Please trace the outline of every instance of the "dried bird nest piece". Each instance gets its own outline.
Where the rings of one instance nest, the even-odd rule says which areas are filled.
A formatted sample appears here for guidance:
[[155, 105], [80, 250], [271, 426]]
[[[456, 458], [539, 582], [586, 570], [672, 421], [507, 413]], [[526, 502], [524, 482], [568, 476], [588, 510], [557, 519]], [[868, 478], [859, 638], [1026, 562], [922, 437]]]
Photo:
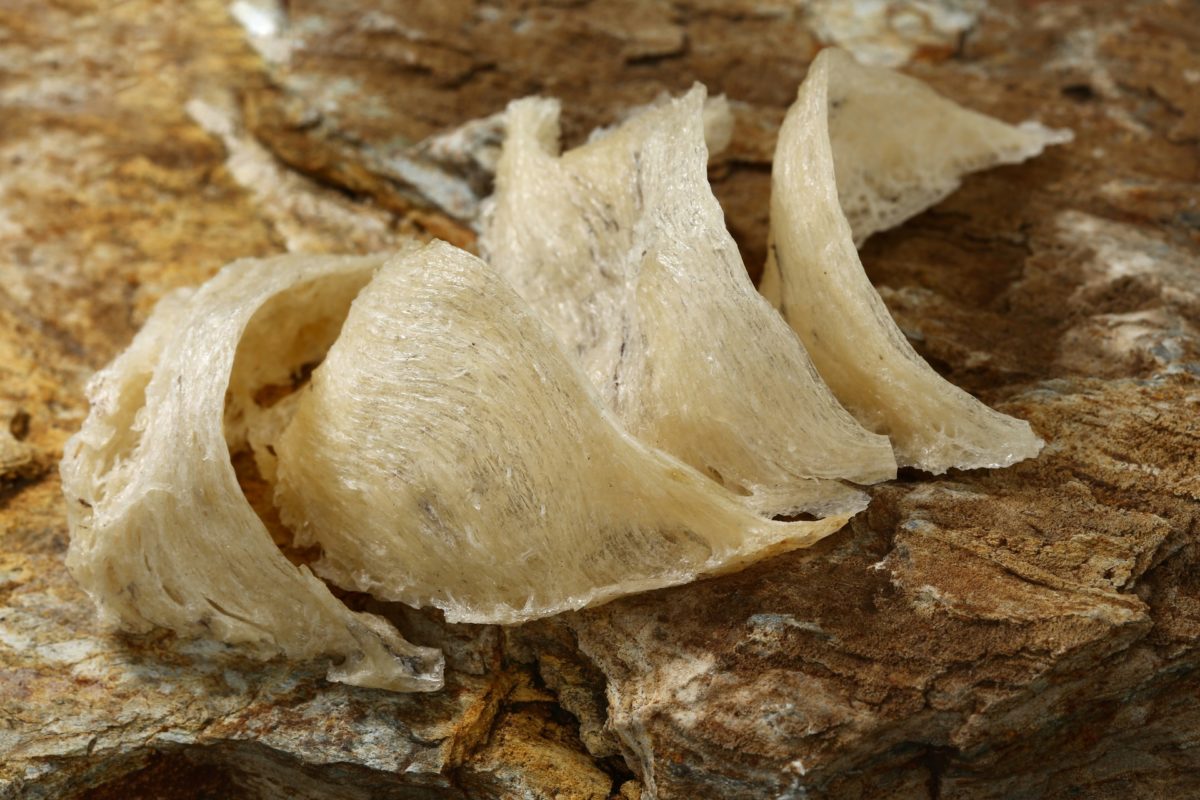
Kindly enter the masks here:
[[[622, 431], [548, 332], [498, 276], [472, 256], [440, 243], [378, 269], [384, 258], [289, 257], [232, 263], [199, 291], [164, 299], [129, 349], [96, 377], [89, 390], [92, 412], [64, 456], [62, 471], [72, 531], [68, 566], [111, 623], [138, 632], [155, 626], [244, 646], [257, 655], [338, 659], [328, 677], [353, 684], [412, 692], [441, 687], [441, 654], [407, 643], [382, 618], [350, 611], [304, 566], [296, 567], [283, 556], [239, 488], [228, 447], [259, 434], [278, 474], [280, 504], [302, 543], [317, 541], [325, 548], [321, 569], [338, 584], [421, 605], [441, 606], [453, 620], [513, 622], [726, 570], [769, 553], [808, 545], [844, 525], [846, 515], [813, 522], [778, 522], [757, 516], [741, 499]], [[288, 401], [289, 412], [262, 424], [282, 403], [254, 412], [253, 396], [326, 354], [309, 387]]]
[[778, 522], [756, 515], [744, 500], [621, 429], [550, 332], [504, 281], [477, 258], [441, 242], [418, 253], [390, 261], [356, 300], [340, 336], [300, 399], [295, 415], [279, 442], [279, 506], [302, 544], [319, 543], [325, 556], [315, 569], [336, 584], [389, 600], [441, 608], [451, 622], [515, 623], [641, 591], [690, 581], [700, 574], [723, 571], [769, 552], [805, 546], [842, 527], [848, 515], [809, 522]]
[[[697, 83], [695, 88], [703, 92], [703, 103], [702, 120], [705, 145], [710, 159], [726, 150], [732, 142], [735, 123], [733, 111], [727, 98], [723, 95], [708, 97], [706, 88]], [[626, 122], [646, 112], [675, 103], [678, 99], [664, 91], [648, 103], [630, 108], [620, 114], [617, 123], [593, 130], [587, 140], [589, 144], [600, 140], [619, 128]], [[557, 133], [555, 133], [552, 151], [558, 153]], [[558, 110], [556, 105], [554, 115], [556, 132], [557, 126]], [[506, 128], [508, 114], [505, 115]]]
[[[867, 278], [855, 247], [856, 232], [842, 207], [850, 197], [848, 214], [857, 214], [860, 237], [884, 222], [899, 219], [955, 187], [962, 171], [1027, 157], [1055, 138], [1040, 129], [1021, 130], [957, 107], [914, 80], [881, 69], [864, 67], [839, 50], [824, 50], [814, 62], [781, 128], [772, 173], [770, 261], [765, 279], [768, 294], [776, 294], [781, 311], [803, 341], [818, 370], [840, 400], [868, 429], [890, 436], [899, 463], [939, 474], [950, 468], [1003, 467], [1038, 454], [1042, 444], [1026, 422], [998, 413], [940, 377], [911, 347]], [[839, 151], [847, 161], [870, 150], [847, 178], [842, 178]], [[877, 112], [882, 117], [872, 125], [869, 118]]]
[[964, 175], [996, 166], [1023, 162], [1042, 153], [1047, 146], [1069, 142], [1073, 138], [1070, 131], [1052, 129], [1032, 120], [1014, 126], [956, 104], [917, 79], [884, 68], [862, 65], [843, 49], [831, 48], [821, 51], [810, 68], [812, 90], [817, 83], [826, 86], [826, 119], [839, 200], [858, 247], [873, 233], [896, 226], [941, 201], [958, 188]]
[[[859, 69], [827, 51], [817, 60], [781, 133], [772, 203], [776, 279], [787, 322], [752, 288], [706, 179], [704, 91], [656, 103], [583, 147], [559, 156], [556, 102], [533, 98], [513, 103], [484, 241], [492, 266], [442, 243], [364, 258], [293, 256], [233, 263], [198, 290], [165, 297], [134, 342], [90, 384], [91, 414], [67, 448], [61, 468], [72, 534], [68, 566], [110, 623], [137, 632], [156, 626], [239, 645], [258, 655], [332, 659], [331, 680], [408, 692], [441, 687], [443, 660], [438, 651], [409, 644], [382, 617], [349, 611], [309, 569], [285, 558], [240, 489], [230, 452], [250, 449], [299, 545], [320, 545], [322, 556], [312, 569], [333, 583], [384, 599], [441, 608], [451, 621], [512, 623], [737, 568], [765, 555], [810, 544], [837, 530], [865, 500], [841, 480], [868, 483], [892, 476], [897, 460], [929, 469], [1007, 463], [1038, 451], [1027, 425], [995, 413], [940, 379], [905, 343], [857, 262], [852, 229], [839, 205], [828, 97], [832, 69]], [[880, 195], [869, 202], [868, 226], [896, 218], [935, 197], [930, 182], [905, 196], [903, 171], [861, 180]], [[771, 515], [802, 510], [829, 515], [817, 521], [778, 521]], [[317, 363], [308, 385], [279, 399], [275, 394]], [[708, 104], [708, 136], [720, 138], [720, 105]], [[895, 197], [898, 209], [877, 214], [883, 197]], [[870, 163], [891, 171], [894, 153]]]
[[[289, 256], [231, 264], [195, 293], [172, 296], [162, 302], [127, 351], [96, 376], [88, 389], [92, 410], [81, 431], [68, 444], [61, 467], [72, 537], [67, 564], [73, 576], [96, 600], [107, 622], [135, 632], [158, 627], [235, 644], [264, 657], [282, 654], [297, 661], [330, 655], [339, 661], [329, 671], [330, 680], [403, 691], [440, 689], [443, 665], [439, 651], [410, 645], [380, 617], [350, 611], [307, 567], [296, 567], [282, 554], [243, 494], [232, 466], [224, 428], [227, 386], [235, 393], [296, 367], [311, 346], [270, 336], [270, 325], [280, 321], [283, 307], [328, 333], [331, 319], [344, 318], [346, 300], [368, 280], [383, 258]], [[286, 324], [285, 333], [300, 333], [299, 319]], [[238, 348], [244, 333], [255, 348]]]
[[507, 135], [498, 167], [493, 207], [485, 221], [480, 250], [550, 327], [596, 386], [605, 403], [633, 435], [676, 456], [745, 495], [764, 513], [824, 512], [861, 507], [861, 494], [836, 482], [839, 478], [867, 484], [894, 477], [896, 466], [888, 440], [863, 429], [827, 390], [793, 332], [753, 287], [707, 178], [704, 88], [697, 86], [684, 97], [654, 105], [596, 140], [559, 156], [558, 102], [534, 97], [512, 103], [506, 114]]

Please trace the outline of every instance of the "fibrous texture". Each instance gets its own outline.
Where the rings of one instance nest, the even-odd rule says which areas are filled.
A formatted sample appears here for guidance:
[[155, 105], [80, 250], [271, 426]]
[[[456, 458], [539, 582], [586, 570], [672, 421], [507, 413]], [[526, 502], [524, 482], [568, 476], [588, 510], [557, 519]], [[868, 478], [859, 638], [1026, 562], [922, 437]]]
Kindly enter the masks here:
[[[941, 201], [959, 187], [964, 175], [995, 166], [1021, 162], [1038, 155], [1048, 146], [1072, 140], [1071, 131], [1052, 129], [1032, 120], [1014, 126], [968, 109], [946, 99], [915, 78], [886, 69], [862, 65], [841, 49], [829, 48], [821, 52], [810, 68], [811, 77], [826, 86], [826, 121], [838, 198], [857, 247], [873, 234], [898, 225]], [[768, 256], [759, 289], [777, 307], [780, 302], [779, 271], [773, 256]]]
[[[838, 97], [849, 108], [862, 99], [835, 89], [839, 72], [863, 70], [842, 53], [826, 49], [817, 58], [782, 126], [773, 165], [771, 205], [771, 256], [781, 312], [802, 339], [820, 373], [842, 403], [869, 429], [890, 436], [899, 463], [939, 474], [950, 468], [1002, 467], [1037, 454], [1042, 444], [1026, 422], [1000, 414], [943, 379], [913, 350], [870, 283], [857, 254], [852, 228], [840, 204], [829, 117]], [[953, 131], [960, 122], [953, 106], [914, 89], [918, 110], [930, 115], [929, 128]], [[987, 140], [981, 134], [972, 138], [982, 148]]]
[[300, 399], [296, 413], [278, 444], [280, 510], [303, 543], [320, 543], [324, 556], [317, 569], [336, 583], [388, 599], [442, 608], [450, 621], [515, 623], [642, 590], [686, 582], [700, 574], [725, 570], [769, 552], [805, 546], [842, 527], [845, 515], [812, 522], [777, 522], [757, 516], [744, 501], [673, 458], [630, 437], [603, 407], [591, 385], [512, 288], [476, 257], [437, 242], [417, 254], [391, 260], [355, 302], [339, 338]]
[[[702, 117], [705, 143], [709, 158], [719, 155], [729, 146], [732, 140], [735, 121], [728, 99], [723, 95], [704, 98]], [[649, 111], [673, 103], [673, 97], [664, 91], [649, 103], [632, 108], [622, 114], [618, 124], [595, 129], [588, 137], [588, 143], [598, 141], [619, 128], [620, 124]], [[557, 140], [554, 145], [557, 152]]]
[[859, 498], [835, 479], [871, 483], [894, 476], [895, 464], [887, 439], [865, 431], [838, 403], [819, 378], [796, 336], [753, 288], [707, 179], [703, 87], [697, 87], [684, 97], [651, 107], [596, 141], [558, 156], [558, 103], [536, 98], [514, 102], [507, 111], [507, 136], [498, 169], [494, 204], [481, 243], [487, 258], [546, 322], [630, 433], [712, 475], [769, 514], [854, 508]]
[[[93, 380], [89, 393], [94, 410], [65, 453], [62, 471], [73, 531], [68, 566], [111, 624], [139, 632], [157, 626], [237, 644], [258, 655], [335, 659], [329, 678], [359, 685], [409, 691], [441, 687], [441, 654], [408, 643], [380, 617], [349, 611], [309, 569], [285, 559], [241, 491], [228, 452], [249, 445], [265, 477], [278, 481], [279, 503], [300, 544], [319, 543], [326, 553], [320, 569], [338, 584], [386, 598], [442, 607], [451, 619], [509, 623], [726, 570], [771, 552], [805, 546], [840, 528], [846, 515], [813, 522], [778, 522], [760, 517], [747, 503], [685, 465], [629, 436], [602, 406], [592, 387], [515, 293], [486, 264], [441, 243], [396, 260], [375, 276], [384, 258], [296, 257], [233, 263], [198, 291], [165, 298], [129, 349]], [[259, 401], [266, 390], [289, 384], [305, 367], [323, 359], [309, 387], [274, 403]]]
[[1033, 120], [1015, 126], [963, 107], [943, 97], [917, 79], [886, 69], [864, 65], [842, 50], [833, 48], [823, 51], [814, 64], [827, 84], [828, 123], [839, 199], [858, 246], [872, 234], [896, 226], [942, 200], [960, 186], [963, 175], [991, 167], [1022, 162], [1040, 154], [1047, 146], [1071, 141], [1071, 131], [1051, 129]]
[[[1038, 452], [1029, 425], [998, 414], [944, 381], [908, 346], [864, 274], [839, 197], [830, 108], [841, 108], [849, 181], [876, 222], [933, 198], [932, 182], [904, 193], [912, 180], [902, 146], [879, 152], [854, 139], [868, 92], [854, 63], [828, 51], [817, 59], [781, 132], [771, 202], [773, 266], [783, 317], [752, 286], [708, 184], [704, 88], [651, 105], [581, 148], [559, 155], [557, 102], [534, 98], [513, 103], [482, 243], [491, 265], [443, 243], [365, 258], [296, 256], [233, 263], [198, 290], [165, 298], [128, 350], [97, 376], [89, 391], [93, 410], [61, 463], [73, 537], [67, 565], [112, 623], [137, 632], [155, 626], [241, 645], [258, 655], [333, 659], [332, 680], [411, 692], [441, 687], [441, 654], [408, 643], [381, 617], [349, 611], [312, 572], [284, 557], [242, 491], [229, 452], [249, 450], [297, 544], [321, 548], [314, 571], [338, 586], [388, 600], [441, 608], [450, 621], [513, 623], [734, 569], [771, 553], [810, 545], [840, 528], [867, 496], [842, 482], [871, 483], [893, 476], [898, 462], [931, 469], [1004, 465]], [[990, 128], [903, 79], [893, 86], [982, 142]], [[720, 138], [725, 105], [707, 106], [708, 137]], [[829, 100], [834, 71], [849, 75], [835, 103]], [[800, 512], [825, 516], [815, 522], [771, 519]], [[1025, 152], [1000, 136], [997, 153]], [[979, 159], [959, 154], [950, 172]]]
[[[254, 325], [255, 313], [281, 304], [320, 328], [345, 315], [344, 299], [369, 279], [382, 258], [287, 257], [234, 263], [192, 295], [175, 295], [161, 303], [128, 350], [95, 377], [88, 391], [93, 410], [78, 435], [68, 444], [61, 469], [73, 536], [67, 564], [79, 584], [93, 596], [108, 622], [136, 632], [159, 626], [190, 636], [208, 636], [266, 656], [281, 654], [297, 660], [332, 656], [331, 679], [394, 690], [432, 690], [442, 686], [441, 653], [407, 643], [381, 618], [349, 611], [309, 569], [293, 565], [280, 551], [242, 493], [231, 462], [224, 430], [226, 390], [234, 390], [234, 407], [246, 401], [236, 390], [250, 388], [261, 378], [285, 375], [310, 353], [294, 339], [270, 336], [274, 314]], [[255, 349], [238, 351], [238, 343], [248, 326]], [[230, 380], [238, 353], [238, 378]]]

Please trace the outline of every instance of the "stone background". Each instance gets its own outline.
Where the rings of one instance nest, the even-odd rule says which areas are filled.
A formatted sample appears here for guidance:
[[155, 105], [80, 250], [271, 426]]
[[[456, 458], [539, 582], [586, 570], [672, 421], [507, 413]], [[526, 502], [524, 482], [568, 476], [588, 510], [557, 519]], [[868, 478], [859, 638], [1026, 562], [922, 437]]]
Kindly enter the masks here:
[[[0, 798], [500, 798], [1200, 798], [1200, 465], [1200, 8], [1195, 1], [827, 0], [290, 1], [193, 2], [0, 0]], [[735, 102], [734, 144], [712, 166], [713, 183], [749, 265], [762, 263], [773, 134], [815, 50], [831, 42], [920, 76], [954, 99], [1012, 122], [1030, 117], [1076, 130], [1076, 141], [1027, 164], [976, 175], [940, 206], [865, 245], [866, 268], [913, 343], [948, 378], [1031, 423], [1049, 444], [1040, 459], [1008, 470], [930, 477], [913, 472], [877, 489], [871, 509], [814, 550], [778, 557], [741, 573], [515, 629], [449, 627], [422, 613], [377, 605], [414, 640], [447, 648], [449, 688], [439, 695], [399, 696], [322, 683], [320, 667], [249, 663], [210, 643], [105, 636], [61, 565], [67, 537], [55, 463], [86, 412], [82, 383], [124, 346], [165, 290], [199, 282], [236, 257], [291, 251], [372, 251], [412, 232], [472, 246], [472, 224], [498, 140], [492, 116], [510, 99], [537, 91], [563, 97], [568, 142], [658, 94], [702, 81]]]

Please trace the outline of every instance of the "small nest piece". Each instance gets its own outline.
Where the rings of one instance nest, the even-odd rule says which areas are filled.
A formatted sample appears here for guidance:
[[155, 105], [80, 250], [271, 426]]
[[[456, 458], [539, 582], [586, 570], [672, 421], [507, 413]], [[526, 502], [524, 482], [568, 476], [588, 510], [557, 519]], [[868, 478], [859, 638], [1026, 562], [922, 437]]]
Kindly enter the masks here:
[[[382, 617], [349, 610], [324, 582], [387, 600], [440, 608], [450, 622], [515, 623], [739, 568], [770, 554], [808, 546], [840, 528], [868, 499], [854, 486], [893, 478], [898, 463], [937, 472], [953, 467], [1000, 467], [1036, 455], [1041, 445], [1026, 423], [997, 413], [942, 379], [909, 347], [862, 270], [854, 243], [939, 201], [970, 170], [1025, 159], [1068, 136], [1036, 125], [1013, 127], [956, 106], [910, 78], [863, 66], [829, 49], [816, 59], [780, 134], [771, 197], [771, 254], [762, 296], [752, 286], [707, 181], [705, 131], [727, 130], [728, 105], [706, 101], [704, 88], [653, 104], [571, 152], [559, 154], [557, 102], [538, 98], [515, 101], [506, 113], [507, 136], [480, 238], [486, 261], [441, 242], [368, 257], [289, 256], [232, 263], [202, 287], [164, 297], [132, 345], [89, 384], [90, 416], [67, 447], [61, 468], [72, 537], [67, 566], [110, 625], [137, 632], [157, 627], [234, 644], [259, 657], [328, 658], [330, 680], [400, 691], [432, 691], [443, 685], [441, 652], [407, 643]], [[313, 570], [286, 559], [240, 489], [229, 453], [250, 449], [298, 546], [320, 548]], [[258, 399], [315, 364], [307, 386], [268, 405]]]

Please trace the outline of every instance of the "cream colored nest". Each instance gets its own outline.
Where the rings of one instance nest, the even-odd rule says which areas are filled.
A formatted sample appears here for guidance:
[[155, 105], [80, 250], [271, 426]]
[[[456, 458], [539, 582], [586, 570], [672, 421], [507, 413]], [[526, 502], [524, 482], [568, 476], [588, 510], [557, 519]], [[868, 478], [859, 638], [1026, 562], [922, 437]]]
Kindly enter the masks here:
[[[706, 101], [703, 87], [653, 105], [577, 149], [559, 154], [558, 103], [537, 97], [511, 103], [495, 192], [483, 221], [482, 260], [442, 242], [369, 257], [290, 256], [233, 263], [200, 288], [165, 297], [128, 349], [90, 383], [91, 413], [61, 463], [72, 534], [68, 566], [111, 624], [135, 632], [157, 627], [236, 644], [261, 657], [329, 658], [331, 680], [403, 691], [435, 690], [442, 685], [442, 654], [407, 642], [383, 618], [347, 609], [325, 582], [386, 600], [439, 608], [451, 622], [516, 623], [730, 570], [772, 553], [809, 545], [836, 531], [868, 501], [860, 486], [894, 477], [898, 463], [928, 470], [1002, 466], [1036, 455], [1041, 445], [1026, 423], [997, 413], [939, 377], [908, 345], [863, 272], [854, 242], [916, 214], [953, 190], [965, 172], [1029, 157], [1067, 136], [1030, 123], [1016, 128], [956, 106], [910, 78], [860, 65], [838, 50], [819, 55], [780, 131], [771, 198], [771, 253], [762, 296], [753, 288], [706, 178], [706, 138], [729, 137], [728, 107]], [[320, 547], [313, 571], [284, 557], [240, 488], [229, 453], [250, 449], [297, 546]], [[306, 386], [272, 405], [255, 398], [319, 361]]]

